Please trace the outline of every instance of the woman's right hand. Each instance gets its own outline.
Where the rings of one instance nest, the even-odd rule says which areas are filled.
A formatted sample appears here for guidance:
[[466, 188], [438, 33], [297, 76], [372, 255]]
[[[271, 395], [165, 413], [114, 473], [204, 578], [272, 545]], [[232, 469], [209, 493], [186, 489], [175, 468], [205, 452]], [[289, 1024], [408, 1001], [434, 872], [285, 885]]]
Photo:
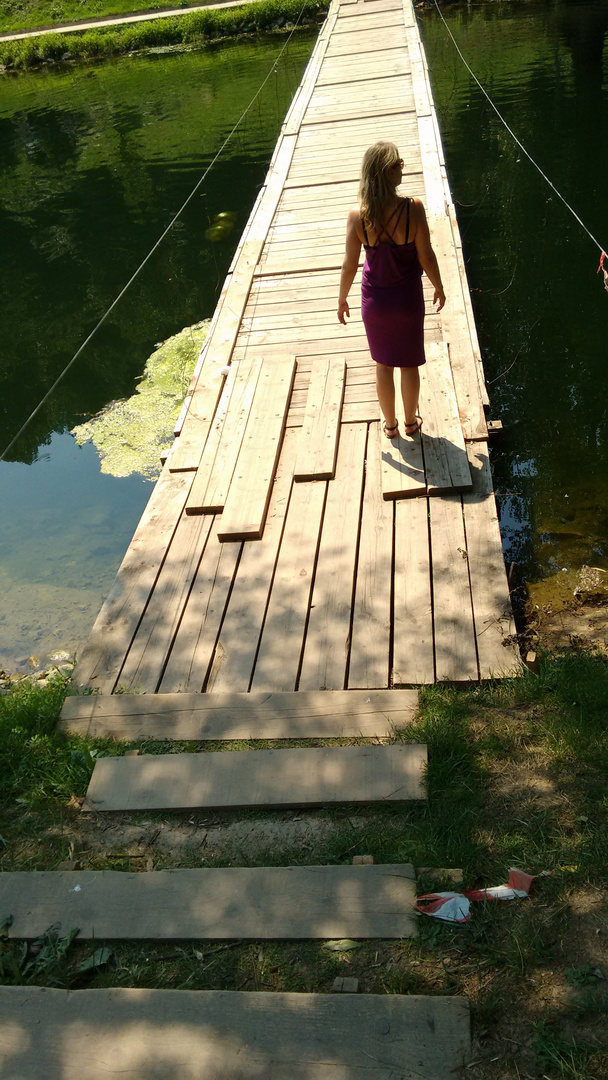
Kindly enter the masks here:
[[346, 325], [346, 319], [350, 317], [349, 305], [346, 300], [345, 301], [339, 302], [337, 311], [338, 319], [343, 325]]

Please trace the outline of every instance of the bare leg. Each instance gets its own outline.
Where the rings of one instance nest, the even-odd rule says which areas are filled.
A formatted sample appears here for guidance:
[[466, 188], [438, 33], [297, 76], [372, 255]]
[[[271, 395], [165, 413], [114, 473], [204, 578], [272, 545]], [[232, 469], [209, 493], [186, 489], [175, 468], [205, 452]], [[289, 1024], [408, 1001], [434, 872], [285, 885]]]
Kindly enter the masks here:
[[401, 369], [401, 387], [405, 416], [406, 426], [411, 426], [415, 424], [418, 410], [420, 384], [419, 367], [405, 367]]
[[376, 363], [376, 386], [379, 403], [385, 422], [387, 428], [391, 429], [396, 427], [395, 399], [394, 368]]

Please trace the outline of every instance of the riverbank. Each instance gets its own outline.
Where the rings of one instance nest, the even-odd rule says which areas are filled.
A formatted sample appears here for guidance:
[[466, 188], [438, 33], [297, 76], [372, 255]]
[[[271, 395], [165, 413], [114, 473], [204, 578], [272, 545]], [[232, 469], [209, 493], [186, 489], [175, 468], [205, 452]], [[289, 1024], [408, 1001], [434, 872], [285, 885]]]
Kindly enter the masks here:
[[[606, 1036], [608, 937], [607, 813], [604, 786], [608, 757], [608, 663], [592, 651], [572, 650], [542, 656], [539, 676], [524, 671], [522, 678], [460, 690], [437, 686], [422, 691], [419, 717], [400, 736], [429, 743], [428, 806], [257, 814], [113, 815], [102, 823], [79, 810], [96, 755], [140, 749], [147, 753], [166, 752], [166, 744], [123, 744], [58, 735], [54, 726], [68, 687], [67, 670], [53, 673], [44, 687], [24, 679], [0, 699], [0, 870], [72, 869], [131, 871], [202, 866], [347, 864], [357, 854], [372, 854], [376, 862], [402, 862], [448, 868], [421, 874], [417, 889], [454, 888], [455, 876], [469, 887], [500, 884], [513, 864], [537, 875], [529, 900], [476, 906], [471, 923], [460, 929], [422, 918], [418, 941], [362, 943], [346, 951], [331, 952], [320, 943], [246, 942], [220, 948], [202, 941], [182, 944], [63, 941], [52, 951], [0, 941], [0, 982], [82, 988], [110, 986], [329, 992], [336, 975], [357, 977], [361, 993], [466, 994], [472, 1002], [474, 1049], [467, 1075], [476, 1080], [512, 1080], [536, 1076], [601, 1080], [608, 1064]], [[214, 744], [205, 749], [233, 751], [235, 744]]]
[[119, 26], [107, 26], [71, 33], [68, 40], [60, 31], [18, 40], [0, 40], [0, 73], [8, 73], [31, 68], [45, 64], [107, 57], [149, 49], [176, 47], [195, 48], [218, 40], [266, 31], [285, 31], [297, 26], [311, 26], [323, 17], [329, 5], [327, 0], [258, 0], [236, 7], [199, 9], [182, 15]]

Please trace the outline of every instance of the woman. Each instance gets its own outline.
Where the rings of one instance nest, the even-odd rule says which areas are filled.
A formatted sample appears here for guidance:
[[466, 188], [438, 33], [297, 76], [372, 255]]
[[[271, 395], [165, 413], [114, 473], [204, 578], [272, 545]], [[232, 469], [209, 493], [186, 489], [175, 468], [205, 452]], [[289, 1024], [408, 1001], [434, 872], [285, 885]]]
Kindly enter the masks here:
[[359, 208], [350, 211], [347, 222], [345, 259], [342, 266], [337, 318], [345, 325], [350, 314], [347, 298], [358, 268], [361, 246], [365, 247], [366, 254], [362, 280], [362, 316], [372, 357], [376, 364], [376, 385], [379, 402], [384, 418], [384, 432], [390, 440], [399, 434], [395, 408], [394, 368], [401, 368], [401, 390], [405, 415], [405, 434], [412, 437], [421, 427], [422, 419], [418, 414], [419, 386], [419, 367], [425, 363], [423, 331], [424, 305], [421, 276], [424, 270], [434, 287], [433, 303], [441, 310], [446, 301], [436, 257], [431, 246], [425, 211], [419, 198], [400, 198], [396, 191], [402, 180], [403, 162], [395, 145], [388, 142], [378, 142], [368, 149], [364, 156], [359, 194]]

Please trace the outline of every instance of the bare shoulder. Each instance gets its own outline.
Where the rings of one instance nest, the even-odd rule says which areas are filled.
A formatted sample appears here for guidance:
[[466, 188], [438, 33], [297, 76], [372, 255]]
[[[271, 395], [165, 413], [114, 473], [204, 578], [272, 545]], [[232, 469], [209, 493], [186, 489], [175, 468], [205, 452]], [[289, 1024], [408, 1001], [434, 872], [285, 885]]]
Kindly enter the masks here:
[[350, 209], [348, 213], [347, 220], [347, 224], [351, 224], [356, 226], [361, 224], [361, 219], [360, 210], [358, 206]]
[[426, 220], [426, 212], [422, 200], [417, 197], [411, 197], [411, 209], [413, 218], [417, 222], [422, 222]]

